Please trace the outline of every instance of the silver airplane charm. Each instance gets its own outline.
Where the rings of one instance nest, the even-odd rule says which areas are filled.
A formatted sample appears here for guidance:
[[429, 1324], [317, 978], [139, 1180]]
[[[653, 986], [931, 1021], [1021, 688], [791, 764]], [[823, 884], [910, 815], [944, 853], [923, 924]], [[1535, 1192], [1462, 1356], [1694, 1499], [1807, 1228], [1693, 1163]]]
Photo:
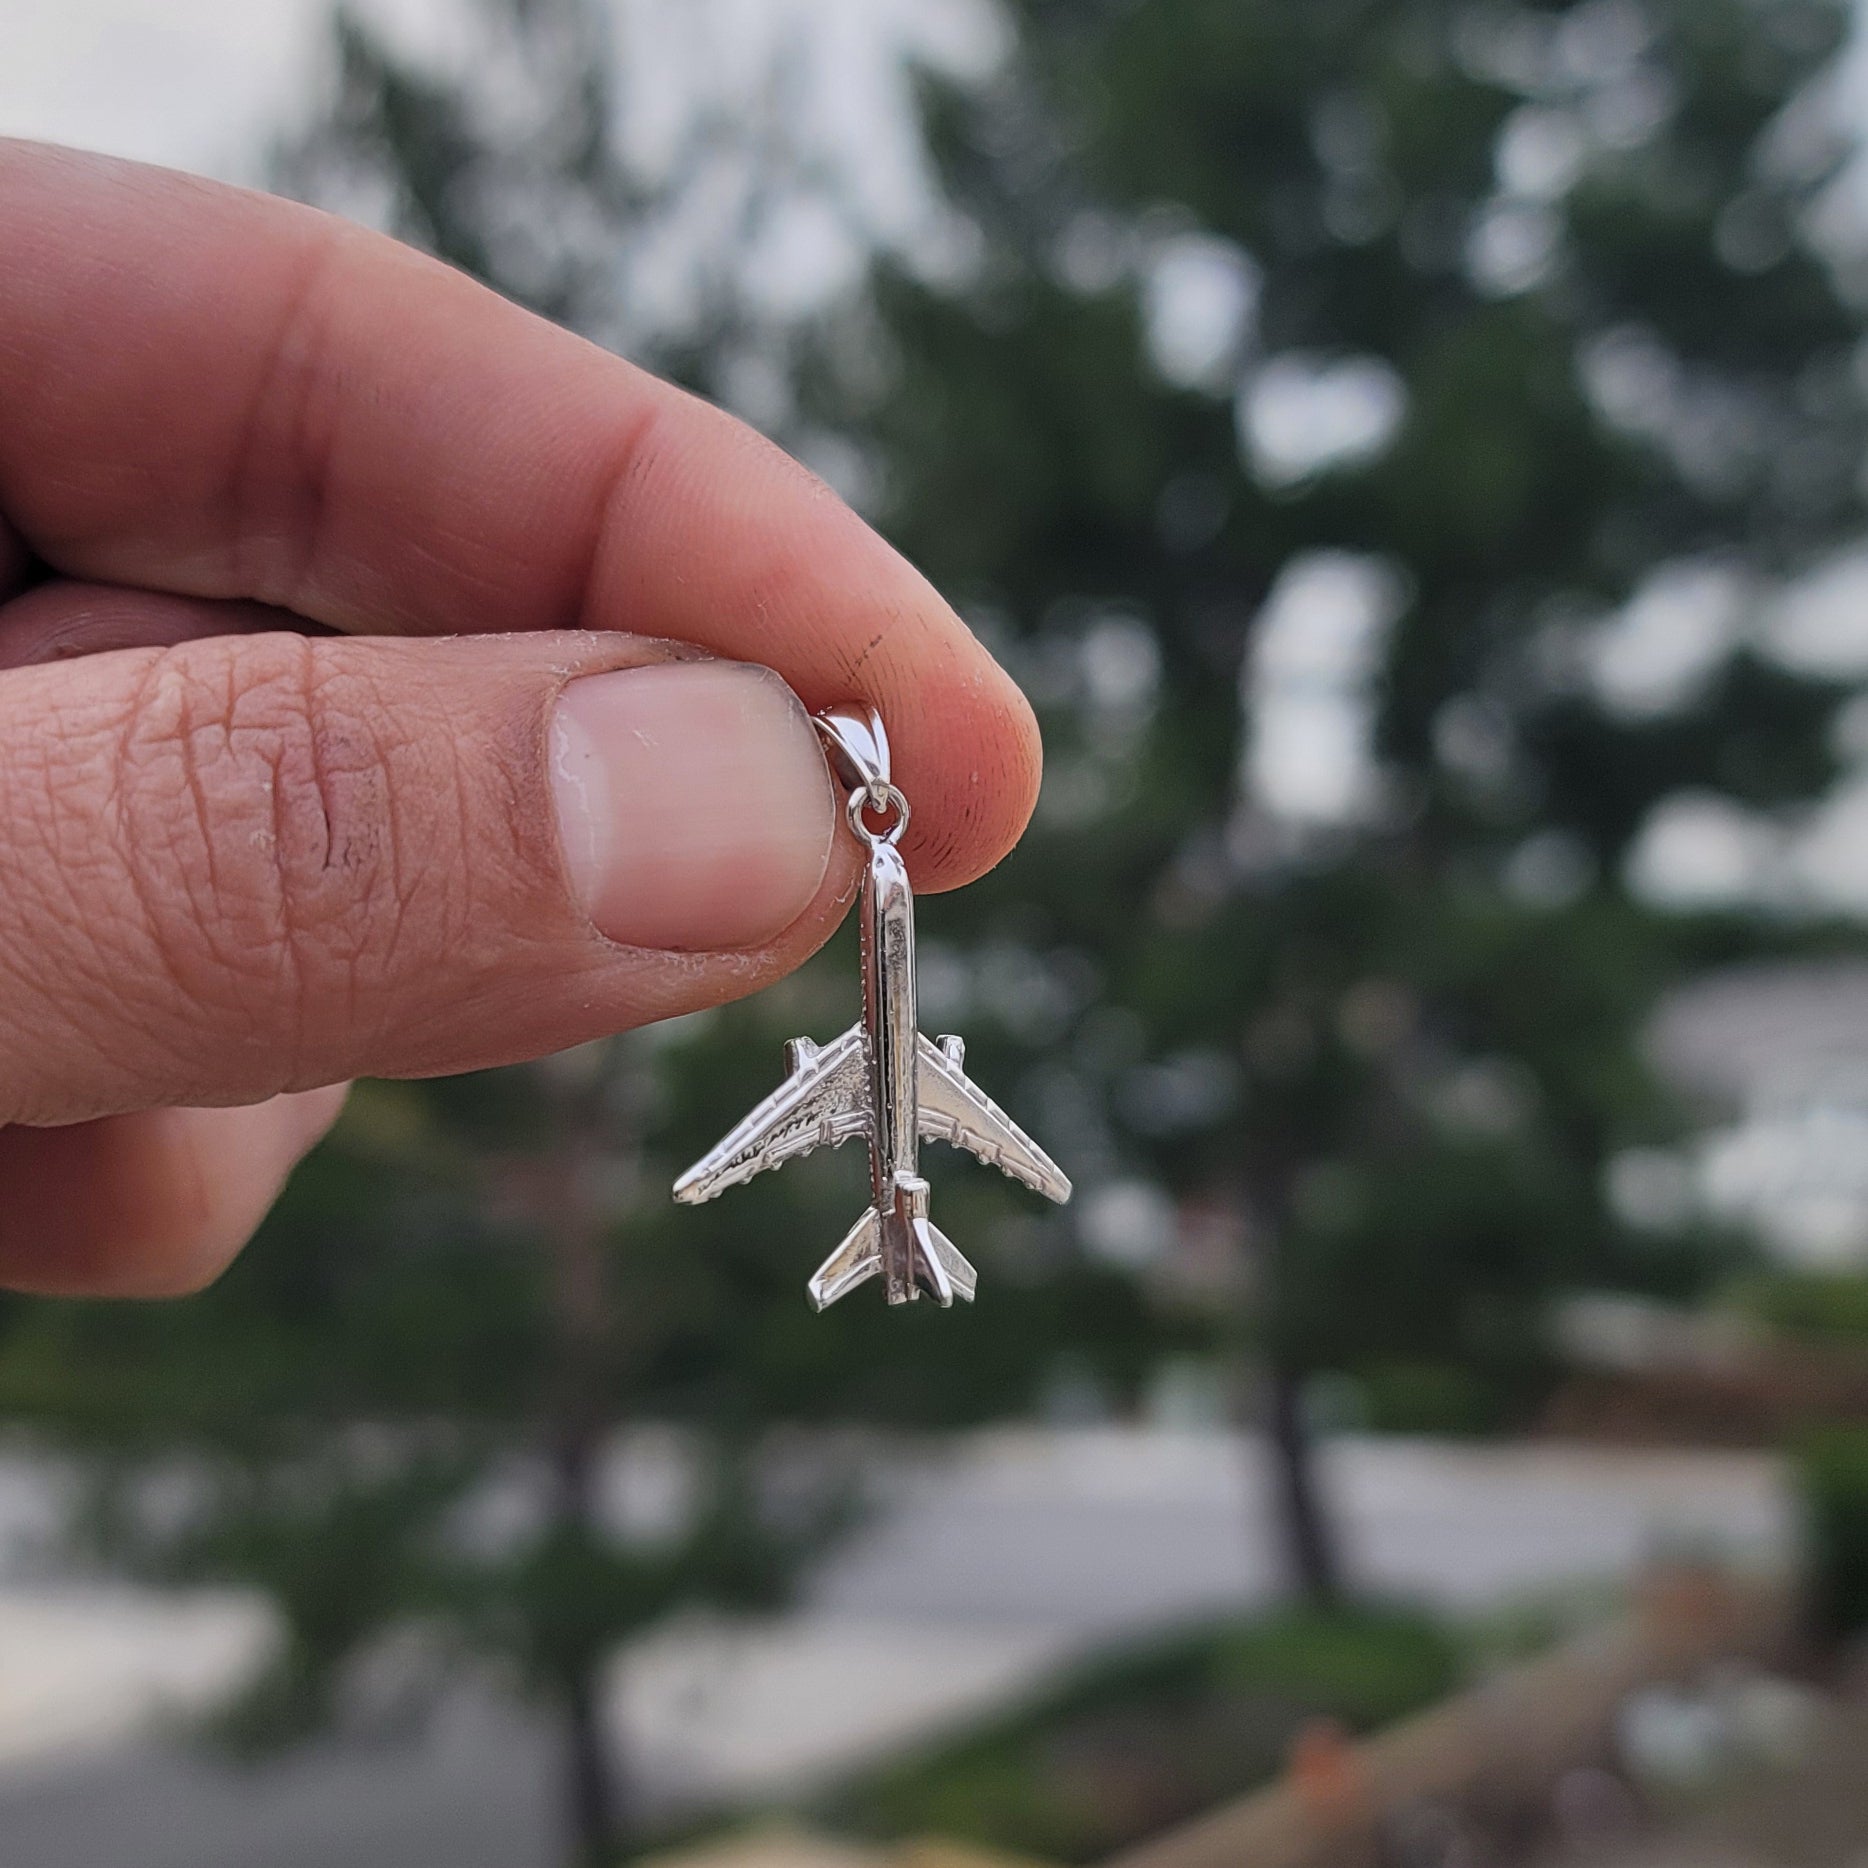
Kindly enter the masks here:
[[[888, 742], [879, 716], [867, 708], [837, 707], [815, 717], [834, 762], [850, 784], [846, 821], [869, 852], [861, 892], [862, 1021], [822, 1048], [803, 1037], [787, 1042], [787, 1080], [675, 1183], [674, 1198], [693, 1205], [816, 1147], [863, 1136], [869, 1145], [873, 1202], [807, 1285], [810, 1302], [819, 1311], [880, 1273], [890, 1305], [914, 1301], [925, 1291], [943, 1307], [975, 1297], [975, 1269], [929, 1219], [929, 1186], [918, 1170], [918, 1142], [935, 1139], [959, 1145], [1058, 1203], [1070, 1198], [1071, 1183], [1046, 1153], [965, 1075], [963, 1040], [947, 1035], [932, 1042], [917, 1029], [912, 893], [896, 846], [909, 818], [908, 802], [891, 782]], [[894, 819], [882, 832], [872, 829], [865, 816]]]

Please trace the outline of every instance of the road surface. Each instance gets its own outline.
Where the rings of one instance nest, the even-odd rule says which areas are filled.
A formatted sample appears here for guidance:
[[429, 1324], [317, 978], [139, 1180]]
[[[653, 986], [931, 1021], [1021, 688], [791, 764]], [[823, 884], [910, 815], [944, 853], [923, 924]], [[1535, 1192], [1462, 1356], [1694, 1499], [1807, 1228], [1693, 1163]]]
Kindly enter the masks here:
[[[878, 1484], [875, 1517], [821, 1574], [799, 1613], [762, 1631], [693, 1627], [666, 1632], [620, 1662], [614, 1692], [639, 1795], [662, 1810], [691, 1800], [779, 1795], [1029, 1685], [1049, 1668], [1110, 1637], [1271, 1596], [1278, 1571], [1262, 1515], [1263, 1455], [1216, 1435], [1094, 1430], [993, 1432], [895, 1467]], [[212, 1765], [144, 1728], [162, 1706], [202, 1704], [264, 1640], [264, 1624], [240, 1601], [173, 1602], [23, 1579], [0, 1586], [0, 1862], [11, 1868], [547, 1868], [554, 1863], [551, 1747], [526, 1714], [466, 1693], [424, 1736], [385, 1748], [328, 1748], [252, 1773]], [[1786, 1553], [1789, 1521], [1776, 1462], [1760, 1456], [1346, 1440], [1331, 1450], [1328, 1478], [1366, 1586], [1467, 1610], [1619, 1577], [1654, 1553], [1688, 1549], [1768, 1562]], [[43, 1515], [30, 1474], [0, 1473], [0, 1533]]]

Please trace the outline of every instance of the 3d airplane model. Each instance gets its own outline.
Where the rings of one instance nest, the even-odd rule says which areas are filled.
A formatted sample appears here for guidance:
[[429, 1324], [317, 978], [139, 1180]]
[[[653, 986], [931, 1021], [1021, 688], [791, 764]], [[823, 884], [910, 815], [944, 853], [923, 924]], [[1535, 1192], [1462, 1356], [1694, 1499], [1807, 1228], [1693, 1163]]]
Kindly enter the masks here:
[[[694, 1204], [815, 1148], [862, 1136], [868, 1140], [873, 1201], [807, 1286], [811, 1303], [820, 1311], [873, 1276], [882, 1276], [889, 1304], [911, 1302], [925, 1291], [944, 1307], [975, 1296], [975, 1269], [929, 1219], [929, 1186], [918, 1170], [918, 1144], [925, 1139], [954, 1143], [1057, 1202], [1069, 1199], [1071, 1184], [1049, 1156], [965, 1075], [963, 1040], [951, 1035], [931, 1041], [917, 1029], [913, 905], [907, 870], [895, 846], [909, 817], [907, 802], [889, 781], [889, 746], [879, 718], [870, 709], [836, 708], [816, 717], [834, 759], [851, 783], [847, 820], [868, 851], [860, 905], [863, 1018], [822, 1048], [802, 1037], [786, 1044], [787, 1079], [674, 1185], [675, 1199]], [[867, 816], [894, 817], [885, 831], [871, 829]]]

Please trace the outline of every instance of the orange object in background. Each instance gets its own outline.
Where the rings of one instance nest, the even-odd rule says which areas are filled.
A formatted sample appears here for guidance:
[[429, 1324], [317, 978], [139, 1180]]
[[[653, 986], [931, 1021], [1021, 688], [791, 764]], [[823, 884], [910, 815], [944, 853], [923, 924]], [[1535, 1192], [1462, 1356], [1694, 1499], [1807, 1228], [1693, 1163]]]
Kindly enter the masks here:
[[1306, 1814], [1319, 1828], [1341, 1830], [1369, 1821], [1372, 1805], [1367, 1769], [1359, 1749], [1346, 1727], [1332, 1718], [1313, 1718], [1298, 1727], [1288, 1750], [1286, 1781], [1291, 1793]]

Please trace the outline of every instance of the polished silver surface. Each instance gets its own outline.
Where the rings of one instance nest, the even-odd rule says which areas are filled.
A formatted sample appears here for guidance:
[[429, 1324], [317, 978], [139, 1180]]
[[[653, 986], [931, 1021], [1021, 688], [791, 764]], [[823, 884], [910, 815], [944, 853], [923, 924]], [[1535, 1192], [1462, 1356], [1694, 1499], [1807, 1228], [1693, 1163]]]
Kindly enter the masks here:
[[873, 710], [842, 706], [815, 717], [833, 764], [851, 789], [846, 810], [850, 828], [868, 850], [860, 904], [862, 1021], [822, 1048], [804, 1037], [786, 1043], [787, 1080], [675, 1183], [675, 1199], [696, 1204], [800, 1154], [861, 1135], [870, 1147], [872, 1203], [806, 1287], [819, 1311], [872, 1277], [881, 1276], [889, 1303], [911, 1302], [925, 1291], [944, 1307], [975, 1295], [975, 1270], [929, 1218], [929, 1188], [918, 1167], [919, 1142], [938, 1139], [961, 1147], [1057, 1202], [1069, 1199], [1070, 1183], [1049, 1156], [965, 1075], [963, 1040], [948, 1035], [933, 1043], [917, 1029], [913, 900], [906, 868], [895, 847], [908, 821], [908, 802], [891, 781], [887, 735]]
[[826, 743], [832, 762], [846, 782], [867, 791], [872, 802], [880, 809], [882, 794], [890, 785], [890, 754], [887, 736], [879, 715], [871, 708], [847, 705], [827, 709], [814, 717], [814, 723]]

